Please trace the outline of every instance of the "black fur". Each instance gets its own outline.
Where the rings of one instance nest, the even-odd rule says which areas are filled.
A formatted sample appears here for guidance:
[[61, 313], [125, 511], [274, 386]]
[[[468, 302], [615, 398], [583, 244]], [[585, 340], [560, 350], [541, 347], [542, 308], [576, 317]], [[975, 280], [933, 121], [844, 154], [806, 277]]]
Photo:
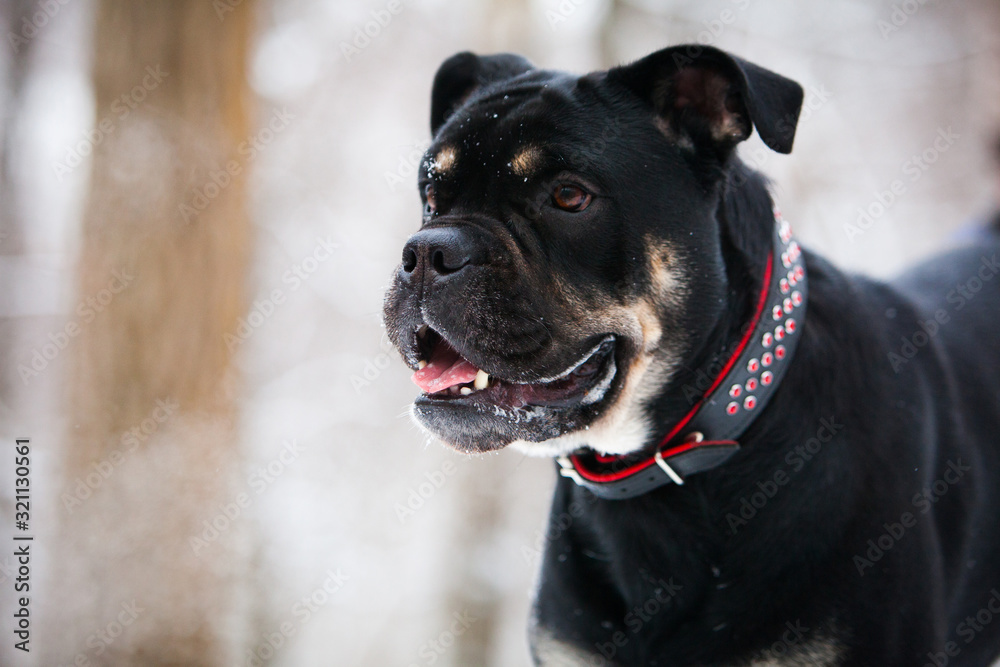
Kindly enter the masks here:
[[[761, 665], [983, 666], [1000, 656], [1000, 612], [1000, 591], [1000, 274], [1000, 235], [990, 232], [979, 243], [936, 258], [889, 284], [843, 273], [810, 251], [805, 254], [811, 297], [799, 347], [780, 389], [741, 439], [741, 452], [722, 467], [627, 501], [602, 501], [564, 477], [557, 483], [532, 628], [535, 659], [544, 665], [556, 644], [573, 649], [580, 665]], [[683, 349], [682, 363], [646, 410], [656, 427], [646, 451], [692, 406], [684, 390], [730, 354], [751, 312], [770, 245], [771, 201], [763, 178], [740, 163], [732, 149], [755, 128], [776, 151], [790, 151], [802, 95], [795, 83], [714, 49], [690, 46], [663, 50], [630, 66], [580, 77], [532, 69], [522, 58], [458, 55], [444, 64], [434, 83], [430, 160], [445, 145], [459, 150], [454, 169], [444, 176], [426, 170], [421, 184], [435, 186], [438, 208], [425, 216], [424, 230], [448, 230], [450, 247], [476, 246], [476, 259], [452, 275], [401, 267], [385, 302], [388, 333], [412, 366], [419, 356], [413, 329], [428, 322], [478, 367], [526, 383], [564, 366], [607, 329], [619, 336], [614, 358], [620, 371], [607, 397], [596, 405], [547, 408], [529, 423], [514, 423], [460, 402], [418, 401], [417, 414], [428, 428], [462, 450], [495, 449], [515, 440], [540, 443], [599, 421], [606, 406], [620, 399], [626, 370], [639, 355], [637, 344], [610, 324], [589, 324], [594, 317], [650, 295], [653, 279], [647, 253], [651, 237], [681, 256], [691, 281], [676, 303], [656, 310], [665, 338]], [[575, 215], [554, 210], [546, 197], [568, 174], [597, 191], [592, 207]], [[504, 169], [513, 148], [540, 146], [546, 159], [524, 183]], [[587, 150], [587, 139], [601, 134], [603, 149]], [[570, 284], [576, 300], [562, 298]]]

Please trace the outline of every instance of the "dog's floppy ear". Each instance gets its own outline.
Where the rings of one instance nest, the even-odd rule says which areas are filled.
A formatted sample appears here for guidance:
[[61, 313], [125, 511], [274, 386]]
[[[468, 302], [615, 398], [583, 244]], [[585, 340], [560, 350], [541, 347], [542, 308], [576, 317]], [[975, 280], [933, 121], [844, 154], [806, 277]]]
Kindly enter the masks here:
[[804, 92], [796, 82], [712, 47], [697, 45], [681, 45], [658, 51], [632, 64], [610, 70], [607, 79], [620, 82], [644, 99], [650, 102], [661, 119], [666, 122], [665, 131], [694, 138], [707, 137], [725, 150], [750, 137], [755, 126], [763, 142], [775, 151], [788, 154], [791, 150]]
[[458, 107], [477, 89], [484, 85], [514, 77], [532, 69], [532, 64], [522, 57], [512, 54], [501, 54], [480, 57], [470, 52], [461, 52], [447, 59], [440, 67], [435, 76], [432, 89], [431, 122], [432, 136], [438, 130]]

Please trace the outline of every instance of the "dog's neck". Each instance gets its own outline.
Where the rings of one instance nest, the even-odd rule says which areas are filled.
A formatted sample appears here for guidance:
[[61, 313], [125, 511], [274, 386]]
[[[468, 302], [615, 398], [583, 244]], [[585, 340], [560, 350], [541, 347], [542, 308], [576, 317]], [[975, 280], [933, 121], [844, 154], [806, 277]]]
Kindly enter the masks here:
[[[670, 482], [683, 486], [685, 476], [719, 467], [739, 450], [739, 439], [766, 406], [784, 376], [798, 343], [806, 302], [807, 289], [800, 248], [792, 238], [790, 228], [776, 208], [765, 218], [747, 210], [746, 203], [723, 199], [718, 211], [724, 238], [728, 273], [731, 282], [730, 301], [723, 317], [689, 364], [673, 381], [656, 406], [661, 437], [639, 455], [607, 456], [585, 453], [559, 458], [560, 472], [605, 499], [626, 499], [641, 495]], [[762, 183], [743, 178], [731, 197], [745, 195], [748, 185], [757, 185], [758, 202], [771, 202]], [[762, 244], [749, 242], [762, 236], [771, 240], [760, 257]], [[740, 220], [751, 228], [734, 229], [731, 220]]]
[[[754, 317], [760, 295], [769, 288], [764, 282], [768, 260], [774, 246], [772, 235], [777, 213], [764, 176], [750, 169], [734, 158], [721, 185], [716, 217], [721, 233], [722, 250], [728, 286], [726, 307], [713, 328], [701, 337], [701, 345], [691, 351], [688, 362], [679, 368], [652, 408], [654, 421], [661, 439], [680, 420], [688, 413], [706, 388], [719, 374], [721, 367], [738, 347]], [[774, 270], [782, 269], [779, 256], [774, 258]], [[661, 441], [650, 442], [650, 449]]]

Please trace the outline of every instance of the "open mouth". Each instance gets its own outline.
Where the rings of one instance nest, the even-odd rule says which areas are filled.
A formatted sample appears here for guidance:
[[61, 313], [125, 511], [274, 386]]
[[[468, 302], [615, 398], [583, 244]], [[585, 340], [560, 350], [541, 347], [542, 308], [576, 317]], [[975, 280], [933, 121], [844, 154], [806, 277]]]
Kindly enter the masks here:
[[422, 400], [495, 406], [506, 409], [524, 408], [528, 406], [570, 407], [593, 404], [602, 400], [610, 387], [616, 372], [615, 355], [616, 339], [611, 334], [598, 341], [575, 362], [557, 375], [532, 382], [517, 382], [502, 379], [479, 368], [465, 358], [437, 332], [424, 325], [416, 333], [421, 362], [412, 379], [423, 391]]

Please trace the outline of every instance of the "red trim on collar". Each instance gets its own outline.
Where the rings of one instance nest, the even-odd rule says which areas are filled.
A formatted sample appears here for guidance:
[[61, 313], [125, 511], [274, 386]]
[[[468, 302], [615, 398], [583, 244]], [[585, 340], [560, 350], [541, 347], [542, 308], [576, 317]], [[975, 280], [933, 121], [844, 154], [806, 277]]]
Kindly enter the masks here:
[[[667, 434], [660, 442], [656, 450], [664, 447], [674, 438], [695, 415], [707, 399], [723, 381], [744, 350], [756, 330], [757, 325], [767, 304], [773, 268], [774, 251], [768, 257], [759, 297], [755, 313], [739, 344], [712, 384], [692, 408]], [[594, 482], [613, 482], [630, 476], [655, 464], [655, 459], [651, 457], [622, 470], [604, 473], [593, 472], [584, 466], [577, 455], [569, 456], [578, 473], [587, 480]], [[662, 452], [662, 457], [666, 459], [698, 447], [725, 444], [733, 444], [733, 441], [703, 441], [699, 442], [684, 442], [668, 450]], [[622, 460], [626, 457], [596, 454], [596, 459], [602, 463], [612, 463]]]

